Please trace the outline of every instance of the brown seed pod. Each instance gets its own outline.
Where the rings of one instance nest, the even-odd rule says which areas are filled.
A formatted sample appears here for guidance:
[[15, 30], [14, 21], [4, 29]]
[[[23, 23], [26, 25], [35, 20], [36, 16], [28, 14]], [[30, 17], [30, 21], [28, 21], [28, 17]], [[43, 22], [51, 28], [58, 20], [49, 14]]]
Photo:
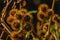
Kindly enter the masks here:
[[21, 20], [23, 19], [23, 16], [21, 12], [19, 10], [16, 15], [15, 14], [16, 19]]
[[29, 22], [24, 22], [23, 25], [23, 29], [26, 31], [30, 31], [30, 33], [33, 29], [33, 25]]
[[41, 4], [38, 8], [38, 10], [43, 12], [46, 13], [48, 8], [48, 5], [46, 4]]
[[17, 32], [12, 32], [10, 35], [11, 40], [17, 40], [18, 39]]
[[16, 19], [16, 18], [12, 16], [8, 16], [10, 17], [7, 17], [7, 23], [10, 24]]
[[55, 23], [55, 21], [59, 23], [60, 23], [60, 17], [56, 14], [52, 17], [52, 21], [54, 21]]
[[[25, 39], [23, 39], [25, 37], [26, 31], [25, 30], [22, 30], [22, 31], [19, 30], [19, 31], [13, 31], [13, 32], [11, 32], [10, 36], [11, 40], [25, 40]], [[19, 31], [20, 31], [20, 32]], [[19, 33], [18, 33], [19, 32]]]
[[47, 37], [49, 34], [49, 24], [47, 23], [45, 23], [42, 28], [43, 32], [45, 33], [44, 37]]
[[39, 21], [44, 22], [45, 14], [42, 12], [41, 12], [37, 14], [37, 17]]
[[11, 28], [16, 31], [19, 30], [20, 25], [20, 21], [18, 20], [14, 20], [11, 24]]
[[24, 34], [23, 32], [17, 33], [17, 31], [15, 31], [11, 33], [10, 36], [11, 40], [19, 40], [23, 38]]
[[26, 15], [27, 10], [25, 9], [20, 9], [15, 16], [17, 19], [22, 20], [23, 20], [24, 16], [25, 13]]
[[48, 23], [45, 23], [42, 28], [43, 31], [46, 32], [48, 31], [49, 27]]
[[47, 27], [49, 27], [47, 23], [43, 24], [43, 26], [41, 27], [41, 31], [40, 36], [42, 37], [46, 37], [49, 33], [49, 28]]
[[33, 18], [33, 17], [30, 13], [26, 13], [24, 16], [24, 21], [29, 22], [31, 22]]
[[22, 15], [26, 14], [27, 13], [27, 9], [22, 8], [19, 10]]
[[15, 16], [18, 11], [17, 9], [12, 9], [9, 13], [10, 16]]
[[52, 9], [48, 9], [46, 13], [46, 16], [49, 17], [53, 16], [54, 15], [54, 11]]

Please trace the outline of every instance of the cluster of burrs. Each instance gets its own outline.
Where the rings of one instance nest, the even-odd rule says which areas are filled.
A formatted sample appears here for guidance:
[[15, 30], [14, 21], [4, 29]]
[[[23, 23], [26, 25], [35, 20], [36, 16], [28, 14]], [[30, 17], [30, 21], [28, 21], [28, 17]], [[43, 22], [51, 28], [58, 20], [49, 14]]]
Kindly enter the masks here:
[[60, 39], [60, 19], [59, 15], [58, 15], [55, 13], [54, 12], [51, 8], [49, 8], [47, 4], [41, 4], [38, 9], [37, 17], [39, 21], [37, 23], [37, 34], [41, 40], [60, 40], [59, 37]]
[[[7, 13], [7, 9], [10, 3], [12, 2], [12, 0], [6, 0], [5, 2], [6, 2], [6, 6], [3, 8], [3, 10], [2, 10], [2, 15], [1, 15], [1, 23], [4, 29], [4, 30], [3, 29], [0, 38], [2, 38], [4, 34], [4, 32], [7, 30], [8, 33], [10, 34], [6, 37], [6, 40], [8, 40], [8, 37], [10, 37], [11, 40], [26, 40], [31, 37], [29, 37], [33, 29], [33, 25], [31, 24], [31, 22], [33, 18], [32, 15], [27, 10], [23, 8], [26, 5], [26, 1], [25, 0], [23, 0], [23, 2], [22, 5], [20, 4], [20, 10], [16, 9], [16, 2], [14, 2], [14, 4], [13, 4], [12, 9], [10, 10], [9, 14], [6, 20], [7, 24], [5, 23], [5, 16], [7, 15], [6, 13]], [[21, 1], [17, 0], [17, 3], [20, 3]], [[9, 27], [8, 25], [10, 25]], [[5, 29], [7, 29], [5, 30]], [[7, 2], [6, 1], [7, 1]], [[10, 30], [9, 30], [10, 29]]]
[[[33, 25], [31, 24], [31, 22], [33, 18], [32, 15], [27, 10], [22, 8], [22, 9], [18, 10], [17, 9], [13, 9], [9, 12], [9, 16], [7, 17], [7, 22], [13, 30], [14, 32], [12, 32], [13, 34], [11, 35], [12, 37], [11, 38], [12, 40], [18, 40], [19, 38], [23, 38], [23, 36], [26, 36], [27, 37], [28, 34], [27, 34], [28, 33], [30, 34], [32, 32], [33, 29], [32, 29]], [[16, 38], [16, 35], [17, 35], [18, 38]], [[17, 34], [15, 35], [15, 34]], [[17, 31], [18, 31], [18, 32]], [[25, 39], [25, 38], [24, 39]]]

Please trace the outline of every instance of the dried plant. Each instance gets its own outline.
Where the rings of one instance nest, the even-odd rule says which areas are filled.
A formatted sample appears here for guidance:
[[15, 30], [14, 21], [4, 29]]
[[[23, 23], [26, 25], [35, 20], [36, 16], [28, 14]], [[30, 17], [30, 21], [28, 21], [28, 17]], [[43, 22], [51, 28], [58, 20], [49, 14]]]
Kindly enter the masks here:
[[[4, 35], [3, 35], [6, 30], [8, 32], [5, 32], [9, 34], [8, 35], [6, 38], [6, 40], [8, 40], [8, 37], [12, 40], [60, 40], [59, 36], [60, 38], [60, 15], [59, 17], [57, 13], [56, 15], [53, 9], [54, 7], [55, 0], [53, 0], [52, 7], [53, 8], [49, 8], [47, 4], [42, 4], [38, 7], [38, 11], [29, 11], [23, 7], [27, 6], [26, 5], [26, 1], [24, 0], [21, 6], [21, 3], [20, 5], [20, 9], [19, 10], [15, 7], [18, 7], [14, 4], [21, 2], [21, 0], [17, 0], [17, 2], [14, 2], [14, 3], [11, 10], [10, 9], [9, 14], [6, 20], [6, 21], [5, 23], [5, 18], [7, 11], [7, 9], [12, 0], [5, 0], [5, 2], [7, 2], [5, 7], [3, 9], [1, 15], [1, 23], [3, 27], [4, 31], [3, 29], [2, 32], [0, 36], [1, 39]], [[35, 28], [34, 30], [35, 26], [34, 23], [36, 22], [32, 23], [33, 20], [34, 22], [33, 18], [34, 20], [34, 16], [30, 13], [34, 13], [37, 12], [37, 18], [36, 19], [38, 20], [36, 24], [36, 31], [35, 33]], [[6, 24], [6, 22], [7, 22], [7, 23]], [[10, 25], [10, 26], [9, 27], [9, 25]]]

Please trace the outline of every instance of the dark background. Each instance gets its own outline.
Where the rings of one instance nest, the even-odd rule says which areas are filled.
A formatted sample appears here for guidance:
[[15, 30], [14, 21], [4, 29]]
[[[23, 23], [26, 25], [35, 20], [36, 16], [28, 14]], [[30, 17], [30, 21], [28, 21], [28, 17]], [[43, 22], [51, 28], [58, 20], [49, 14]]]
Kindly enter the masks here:
[[[28, 10], [35, 10], [35, 9], [38, 9], [38, 5], [44, 3], [48, 4], [49, 7], [51, 8], [51, 5], [52, 5], [52, 0], [37, 0], [36, 3], [34, 2], [35, 0], [26, 0], [27, 1], [27, 4], [26, 7]], [[58, 0], [55, 2], [54, 11], [55, 11], [55, 13], [58, 13], [60, 15], [60, 0]], [[4, 0], [0, 0], [0, 13], [1, 13], [2, 9], [6, 5], [3, 3]], [[10, 10], [12, 5], [13, 5], [13, 0], [10, 5], [9, 5], [8, 10]], [[15, 1], [15, 0], [14, 0]], [[39, 3], [38, 3], [39, 2]], [[17, 5], [18, 6], [18, 5]], [[18, 7], [17, 8], [18, 8]]]

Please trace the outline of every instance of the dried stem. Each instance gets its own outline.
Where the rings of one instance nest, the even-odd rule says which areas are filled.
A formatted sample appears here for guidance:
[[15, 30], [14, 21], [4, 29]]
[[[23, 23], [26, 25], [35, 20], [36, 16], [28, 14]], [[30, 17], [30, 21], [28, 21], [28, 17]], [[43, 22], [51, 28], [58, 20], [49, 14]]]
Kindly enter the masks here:
[[8, 6], [11, 2], [13, 0], [10, 0], [8, 3], [8, 0], [7, 1], [7, 3], [5, 7], [3, 8], [2, 13], [2, 18], [4, 18], [6, 14], [6, 11]]
[[2, 38], [5, 31], [4, 32], [5, 29], [5, 27], [2, 31], [1, 35], [0, 36], [0, 40]]
[[4, 23], [1, 23], [3, 26], [8, 32], [9, 33], [11, 33], [9, 29], [8, 29]]
[[8, 35], [6, 39], [7, 40], [9, 39], [7, 38], [11, 35]]
[[16, 5], [16, 3], [15, 1], [12, 7], [12, 9], [15, 9], [16, 7], [15, 3]]
[[55, 0], [53, 0], [52, 5], [52, 11], [54, 8]]
[[5, 6], [2, 11], [1, 22], [3, 23], [1, 23], [4, 28], [10, 33], [11, 33], [8, 28], [7, 28], [4, 20], [6, 13], [7, 8], [9, 4], [10, 4], [12, 0], [9, 1], [7, 0], [6, 6]]

